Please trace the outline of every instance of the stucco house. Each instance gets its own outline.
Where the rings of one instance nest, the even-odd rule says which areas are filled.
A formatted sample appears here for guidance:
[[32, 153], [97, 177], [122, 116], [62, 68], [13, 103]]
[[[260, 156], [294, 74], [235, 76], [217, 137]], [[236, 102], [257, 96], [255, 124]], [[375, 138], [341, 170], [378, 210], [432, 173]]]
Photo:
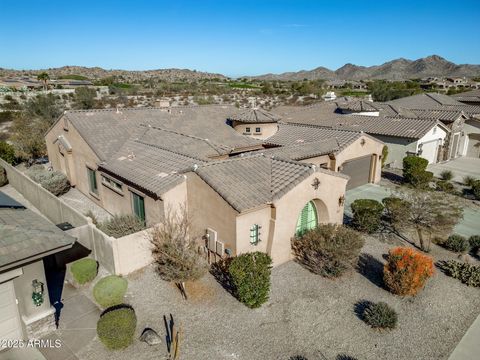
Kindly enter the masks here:
[[46, 269], [50, 268], [46, 264], [55, 260], [56, 254], [71, 248], [75, 241], [75, 238], [67, 234], [40, 215], [26, 207], [0, 190], [0, 339], [10, 339], [14, 340], [25, 339], [32, 336], [37, 337], [54, 327], [52, 300], [50, 294], [57, 284], [50, 281]]
[[[343, 205], [345, 189], [349, 180], [349, 167], [356, 182], [375, 182], [379, 180], [382, 143], [361, 132], [350, 131], [309, 129], [304, 126], [295, 126], [279, 122], [279, 118], [259, 109], [239, 110], [231, 106], [189, 106], [183, 107], [66, 111], [46, 134], [48, 154], [52, 167], [65, 173], [75, 187], [104, 209], [113, 214], [134, 214], [151, 226], [161, 221], [165, 213], [185, 205], [193, 218], [197, 234], [204, 236], [209, 254], [213, 257], [235, 255], [246, 251], [263, 250], [272, 255], [275, 265], [288, 260], [291, 256], [290, 240], [297, 230], [313, 226], [320, 222], [341, 223], [343, 218]], [[243, 126], [254, 119], [259, 124], [273, 125], [250, 134]], [[284, 139], [284, 134], [291, 134], [291, 140]], [[347, 165], [353, 159], [355, 166]], [[361, 164], [355, 161], [362, 157]]]

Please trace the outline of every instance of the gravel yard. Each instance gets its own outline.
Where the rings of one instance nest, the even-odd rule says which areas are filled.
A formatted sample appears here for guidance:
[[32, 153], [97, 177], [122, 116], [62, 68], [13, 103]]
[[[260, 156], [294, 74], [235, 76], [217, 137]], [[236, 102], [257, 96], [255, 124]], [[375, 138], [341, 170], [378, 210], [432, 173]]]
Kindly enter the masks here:
[[[129, 276], [129, 287], [126, 300], [135, 308], [138, 317], [137, 338], [145, 326], [153, 327], [163, 338], [166, 333], [162, 316], [172, 314], [178, 327], [182, 328], [182, 341], [179, 355], [182, 360], [225, 359], [288, 359], [292, 356], [301, 355], [309, 359], [340, 359], [339, 355], [347, 355], [362, 359], [429, 359], [447, 359], [480, 311], [480, 293], [478, 288], [470, 288], [438, 271], [416, 298], [402, 298], [394, 296], [384, 289], [381, 278], [383, 256], [391, 247], [402, 244], [397, 239], [384, 242], [369, 236], [362, 251], [363, 264], [360, 270], [335, 281], [325, 279], [310, 273], [292, 261], [273, 269], [271, 299], [259, 309], [252, 310], [237, 301], [218, 284], [211, 275], [206, 275], [201, 281], [186, 287], [190, 297], [188, 301], [182, 299], [179, 292], [174, 286], [159, 279], [152, 266]], [[151, 347], [137, 340], [124, 351], [108, 352], [96, 337], [90, 344], [77, 353], [79, 359], [141, 360], [166, 358], [166, 343]], [[399, 315], [398, 328], [390, 332], [372, 330], [355, 314], [355, 304], [361, 300], [385, 301], [396, 309]], [[434, 245], [433, 253], [437, 259], [454, 258], [454, 255]]]

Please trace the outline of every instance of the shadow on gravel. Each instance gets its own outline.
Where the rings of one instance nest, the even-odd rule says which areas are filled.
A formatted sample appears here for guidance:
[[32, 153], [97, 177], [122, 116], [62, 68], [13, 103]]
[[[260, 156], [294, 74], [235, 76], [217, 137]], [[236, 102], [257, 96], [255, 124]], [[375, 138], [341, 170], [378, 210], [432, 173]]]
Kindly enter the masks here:
[[390, 181], [395, 184], [400, 185], [403, 183], [403, 178], [402, 176], [391, 171], [389, 171], [383, 170], [381, 176], [384, 178]]
[[383, 289], [384, 289], [383, 274], [383, 269], [384, 265], [378, 260], [370, 254], [364, 253], [360, 254], [357, 266], [358, 272], [366, 278], [375, 285]]
[[[364, 317], [364, 313], [367, 308], [373, 304], [371, 301], [365, 300], [361, 300], [354, 304], [354, 312], [359, 319], [363, 321]], [[337, 359], [339, 359], [338, 356]]]
[[228, 258], [217, 262], [211, 265], [210, 272], [221, 286], [232, 295], [235, 296], [235, 291], [228, 269], [232, 258]]
[[357, 360], [357, 358], [344, 354], [340, 354], [334, 359], [337, 360]]

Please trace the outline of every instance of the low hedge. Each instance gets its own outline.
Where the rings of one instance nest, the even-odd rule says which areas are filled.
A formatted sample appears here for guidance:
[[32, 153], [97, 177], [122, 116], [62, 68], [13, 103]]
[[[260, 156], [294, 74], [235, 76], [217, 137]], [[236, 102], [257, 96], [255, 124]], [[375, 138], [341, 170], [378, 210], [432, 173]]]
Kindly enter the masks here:
[[127, 289], [128, 285], [127, 280], [121, 277], [115, 275], [111, 275], [101, 279], [95, 285], [93, 290], [93, 294], [95, 299], [98, 304], [105, 308], [106, 308], [123, 303], [123, 299]]
[[76, 282], [82, 285], [87, 283], [93, 280], [97, 276], [98, 266], [97, 262], [93, 259], [87, 258], [83, 258], [72, 263], [70, 270], [72, 275]]
[[56, 196], [59, 196], [69, 191], [71, 186], [69, 181], [65, 174], [59, 171], [50, 171], [46, 170], [44, 166], [40, 165], [34, 165], [29, 168], [26, 173], [32, 180], [40, 184], [44, 188]]
[[137, 320], [134, 309], [128, 305], [123, 304], [114, 306], [107, 309], [102, 313], [100, 318], [97, 323], [97, 333], [100, 340], [108, 349], [113, 350], [123, 349], [132, 344], [137, 324]]
[[358, 230], [363, 232], [372, 233], [376, 231], [380, 228], [381, 222], [381, 218], [384, 208], [384, 206], [379, 202], [375, 200], [371, 199], [357, 199], [351, 204], [351, 208], [353, 213], [353, 218], [352, 223], [354, 227]]

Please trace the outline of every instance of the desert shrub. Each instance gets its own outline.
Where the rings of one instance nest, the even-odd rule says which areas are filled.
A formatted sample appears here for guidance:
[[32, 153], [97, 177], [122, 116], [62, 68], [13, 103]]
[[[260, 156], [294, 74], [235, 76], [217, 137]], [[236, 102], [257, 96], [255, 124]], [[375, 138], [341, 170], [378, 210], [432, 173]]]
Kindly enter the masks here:
[[455, 189], [452, 183], [448, 181], [444, 180], [438, 180], [436, 183], [436, 188], [437, 190], [449, 193], [453, 193], [455, 190]]
[[34, 181], [40, 184], [44, 188], [56, 196], [59, 196], [69, 191], [70, 187], [71, 187], [68, 179], [64, 173], [57, 171], [50, 171], [46, 170], [44, 166], [40, 165], [34, 165], [27, 170], [27, 175]]
[[475, 180], [471, 186], [471, 189], [473, 194], [477, 200], [480, 200], [480, 180]]
[[358, 232], [343, 226], [338, 226], [331, 224], [319, 225], [318, 227], [308, 231], [292, 240], [292, 247], [297, 261], [313, 273], [330, 278], [338, 277], [354, 267], [358, 261], [360, 251], [364, 244], [364, 239]]
[[448, 170], [443, 170], [440, 174], [440, 178], [445, 181], [451, 181], [453, 179], [453, 175], [454, 175], [452, 171]]
[[258, 308], [269, 299], [271, 267], [272, 261], [268, 254], [261, 252], [251, 252], [242, 254], [234, 258], [231, 262], [228, 270], [234, 289], [234, 293], [238, 300], [251, 308]]
[[470, 247], [469, 242], [466, 238], [462, 236], [457, 234], [453, 234], [452, 236], [451, 234], [443, 244], [444, 247], [449, 250], [458, 253], [466, 253], [469, 249]]
[[1, 165], [0, 167], [0, 187], [4, 186], [4, 185], [8, 184], [8, 180], [6, 171]]
[[83, 258], [72, 263], [70, 270], [76, 282], [80, 284], [84, 284], [91, 281], [96, 277], [98, 269], [98, 264], [94, 259], [88, 258]]
[[440, 263], [439, 266], [447, 275], [459, 280], [463, 283], [469, 286], [480, 287], [480, 266], [474, 265], [453, 260], [449, 260]]
[[133, 338], [135, 333], [137, 321], [135, 313], [132, 307], [123, 305], [119, 305], [105, 309], [97, 323], [97, 333], [100, 340], [108, 349], [115, 350], [126, 348], [133, 343]]
[[105, 308], [110, 307], [114, 305], [121, 304], [127, 289], [128, 284], [127, 280], [121, 277], [115, 275], [111, 275], [103, 278], [95, 284], [93, 291], [94, 298], [98, 304]]
[[15, 162], [15, 151], [13, 146], [3, 141], [0, 141], [0, 157], [8, 163], [13, 165]]
[[404, 296], [417, 294], [424, 286], [426, 282], [434, 273], [434, 267], [432, 258], [410, 248], [404, 247], [398, 247], [389, 251], [388, 260], [384, 267], [384, 280], [385, 284], [390, 291], [395, 294]]
[[476, 180], [474, 177], [470, 176], [464, 176], [462, 180], [464, 185], [469, 186], [467, 187], [472, 187], [472, 186]]
[[428, 160], [420, 157], [414, 156], [408, 156], [403, 159], [403, 177], [405, 182], [415, 187], [423, 188], [427, 188], [430, 182], [433, 178], [433, 173], [426, 171]]
[[144, 222], [136, 216], [129, 214], [124, 215], [115, 215], [110, 219], [105, 221], [98, 224], [98, 228], [106, 234], [115, 238], [119, 238], [145, 229], [146, 227]]
[[375, 200], [369, 199], [357, 199], [351, 204], [351, 208], [353, 213], [353, 218], [352, 223], [354, 227], [358, 230], [363, 232], [372, 233], [379, 229], [381, 222], [381, 218], [384, 206], [379, 202]]
[[382, 202], [384, 206], [386, 220], [390, 223], [396, 228], [397, 226], [405, 221], [405, 218], [407, 218], [410, 211], [411, 204], [407, 201], [398, 197], [391, 196], [386, 198], [382, 199]]
[[373, 328], [388, 329], [394, 329], [396, 326], [398, 318], [396, 311], [387, 304], [383, 302], [376, 303], [370, 303], [365, 309], [363, 314], [363, 318], [365, 322]]
[[475, 252], [480, 250], [480, 235], [473, 235], [468, 239], [471, 250]]

